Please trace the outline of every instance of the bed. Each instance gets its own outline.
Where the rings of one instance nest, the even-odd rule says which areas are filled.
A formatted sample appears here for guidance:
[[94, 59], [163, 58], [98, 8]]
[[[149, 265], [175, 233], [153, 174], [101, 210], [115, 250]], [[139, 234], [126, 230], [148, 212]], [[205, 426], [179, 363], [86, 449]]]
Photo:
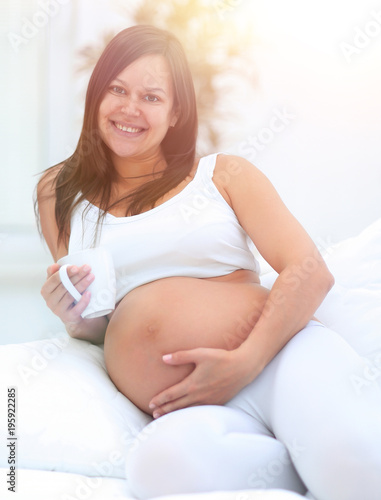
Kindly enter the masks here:
[[[147, 426], [151, 419], [120, 394], [108, 377], [105, 368], [102, 348], [83, 341], [72, 339], [63, 333], [48, 338], [0, 346], [1, 387], [0, 408], [1, 435], [0, 458], [0, 498], [16, 498], [8, 489], [11, 485], [11, 461], [15, 457], [17, 500], [78, 500], [90, 498], [94, 500], [132, 500], [134, 497], [125, 478], [125, 451], [147, 436]], [[357, 236], [321, 250], [336, 280], [335, 285], [317, 312], [319, 319], [338, 332], [363, 356], [368, 359], [367, 368], [361, 373], [354, 373], [350, 382], [358, 392], [371, 383], [381, 386], [381, 219], [374, 222]], [[284, 490], [247, 490], [228, 492], [217, 491], [197, 494], [159, 497], [176, 500], [296, 500], [304, 497]], [[16, 410], [15, 435], [10, 439], [7, 426], [8, 394], [16, 394]], [[263, 265], [262, 283], [270, 287], [276, 277], [275, 272]]]

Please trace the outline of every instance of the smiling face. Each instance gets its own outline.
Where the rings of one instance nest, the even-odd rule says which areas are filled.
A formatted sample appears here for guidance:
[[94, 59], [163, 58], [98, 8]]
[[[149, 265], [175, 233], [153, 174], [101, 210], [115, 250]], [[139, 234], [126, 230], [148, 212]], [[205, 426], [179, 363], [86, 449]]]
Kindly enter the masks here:
[[110, 150], [114, 160], [129, 159], [135, 160], [153, 158], [161, 154], [160, 145], [170, 127], [176, 124], [177, 118], [174, 103], [174, 89], [168, 63], [163, 55], [154, 54], [141, 57], [128, 66], [111, 81], [100, 105], [98, 113], [98, 124], [101, 137]]

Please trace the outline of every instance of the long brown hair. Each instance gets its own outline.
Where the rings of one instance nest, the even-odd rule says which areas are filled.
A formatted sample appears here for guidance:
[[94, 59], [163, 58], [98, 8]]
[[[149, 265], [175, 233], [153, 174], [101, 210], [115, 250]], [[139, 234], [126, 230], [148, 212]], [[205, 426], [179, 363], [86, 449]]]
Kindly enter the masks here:
[[[169, 32], [147, 25], [138, 25], [126, 29], [117, 34], [106, 47], [96, 65], [89, 82], [86, 97], [83, 126], [76, 150], [72, 156], [66, 160], [54, 179], [56, 200], [55, 207], [55, 216], [59, 232], [58, 243], [66, 240], [70, 230], [70, 221], [72, 213], [76, 206], [84, 200], [97, 204], [101, 210], [98, 222], [111, 207], [123, 201], [126, 207], [126, 216], [140, 213], [143, 209], [152, 208], [157, 200], [180, 183], [189, 174], [195, 159], [198, 119], [193, 81], [184, 51], [179, 41]], [[180, 112], [175, 127], [170, 127], [161, 144], [162, 150], [167, 166], [162, 176], [145, 184], [127, 196], [111, 204], [111, 186], [116, 174], [108, 149], [98, 133], [98, 109], [111, 81], [130, 64], [140, 57], [152, 54], [163, 55], [168, 61], [174, 88], [174, 107]]]

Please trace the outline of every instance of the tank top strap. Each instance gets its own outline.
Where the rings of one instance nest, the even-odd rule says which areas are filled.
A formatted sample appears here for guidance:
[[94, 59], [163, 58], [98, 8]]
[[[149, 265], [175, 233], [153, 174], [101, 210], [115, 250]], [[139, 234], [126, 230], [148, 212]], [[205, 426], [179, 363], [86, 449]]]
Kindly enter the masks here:
[[201, 158], [198, 166], [197, 173], [202, 180], [205, 184], [209, 184], [212, 180], [216, 164], [217, 156], [221, 154], [226, 154], [219, 152], [218, 153], [214, 153], [207, 156]]

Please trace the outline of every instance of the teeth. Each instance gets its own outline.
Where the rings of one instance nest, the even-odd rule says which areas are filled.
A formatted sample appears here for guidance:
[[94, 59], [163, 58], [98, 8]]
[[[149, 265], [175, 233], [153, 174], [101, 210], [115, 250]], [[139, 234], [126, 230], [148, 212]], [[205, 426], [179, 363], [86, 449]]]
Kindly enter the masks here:
[[143, 130], [139, 128], [127, 127], [115, 122], [115, 126], [120, 130], [132, 133], [135, 133], [140, 131]]

